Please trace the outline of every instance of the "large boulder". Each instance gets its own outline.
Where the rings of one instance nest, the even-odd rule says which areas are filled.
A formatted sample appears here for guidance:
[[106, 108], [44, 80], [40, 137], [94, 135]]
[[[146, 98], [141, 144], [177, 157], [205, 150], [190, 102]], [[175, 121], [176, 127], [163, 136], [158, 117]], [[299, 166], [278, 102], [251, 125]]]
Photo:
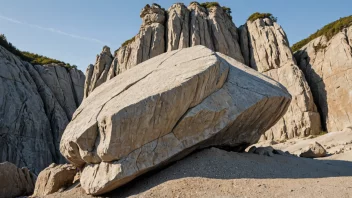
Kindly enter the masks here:
[[253, 21], [248, 21], [245, 25], [240, 28], [240, 43], [246, 64], [260, 72], [268, 76], [284, 85], [292, 96], [292, 101], [288, 111], [279, 122], [263, 135], [263, 140], [284, 140], [296, 137], [305, 137], [311, 135], [318, 135], [321, 131], [321, 126], [320, 117], [314, 102], [312, 94], [307, 82], [302, 72], [298, 67], [291, 51], [287, 37], [282, 27], [275, 22], [268, 18], [260, 18]]
[[41, 66], [28, 63], [21, 60], [4, 48], [0, 46], [0, 147], [0, 162], [9, 161], [19, 167], [26, 167], [37, 174], [53, 162], [60, 163], [65, 161], [59, 152], [59, 143], [64, 130], [83, 97], [83, 87], [84, 77], [83, 73], [75, 69], [70, 70], [61, 66], [53, 64]]
[[340, 131], [352, 124], [352, 108], [351, 104], [352, 100], [352, 81], [350, 76], [352, 75], [352, 26], [344, 29], [329, 40], [324, 35], [313, 40], [296, 52], [295, 55], [296, 59], [301, 70], [303, 71], [311, 89], [316, 103], [320, 110], [325, 129], [330, 132], [335, 131]]
[[290, 103], [291, 97], [283, 86], [225, 55], [214, 52], [203, 46], [198, 46], [166, 53], [149, 60], [125, 72], [100, 86], [86, 98], [74, 114], [73, 119], [67, 127], [62, 138], [60, 148], [62, 154], [74, 165], [84, 168], [81, 177], [81, 185], [88, 194], [98, 195], [112, 190], [151, 170], [181, 158], [196, 149], [212, 146], [227, 146], [234, 147], [246, 145], [257, 142], [261, 135], [279, 120], [286, 111]]
[[3, 162], [5, 163], [0, 163], [0, 198], [15, 197], [24, 196], [32, 194], [32, 193], [34, 189], [34, 185], [37, 177], [26, 168], [17, 168], [14, 164], [7, 162]]
[[42, 171], [38, 176], [35, 186], [34, 192], [32, 196], [37, 197], [48, 195], [60, 191], [58, 190], [63, 190], [68, 187], [72, 185], [74, 180], [75, 176], [78, 172], [77, 168], [75, 166], [68, 164], [56, 165], [58, 164], [51, 164], [51, 165]]

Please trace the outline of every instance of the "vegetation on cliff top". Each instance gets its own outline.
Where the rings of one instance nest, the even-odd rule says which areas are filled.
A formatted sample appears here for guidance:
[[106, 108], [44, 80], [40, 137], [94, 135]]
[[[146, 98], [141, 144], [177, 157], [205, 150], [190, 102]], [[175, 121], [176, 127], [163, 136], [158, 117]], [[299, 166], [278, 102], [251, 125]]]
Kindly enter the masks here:
[[202, 7], [203, 7], [207, 9], [211, 8], [212, 7], [220, 7], [225, 11], [223, 12], [227, 13], [231, 20], [232, 20], [231, 12], [232, 14], [231, 8], [225, 6], [221, 6], [218, 2], [207, 2], [201, 3], [194, 1], [189, 4], [191, 4], [195, 3]]
[[268, 18], [272, 20], [273, 22], [277, 22], [277, 17], [275, 17], [270, 13], [261, 13], [258, 12], [254, 13], [246, 20], [252, 22], [258, 19]]
[[6, 37], [4, 34], [0, 34], [0, 46], [4, 47], [6, 49], [23, 60], [29, 62], [34, 65], [43, 65], [50, 64], [54, 63], [67, 68], [77, 68], [77, 66], [73, 65], [71, 66], [70, 64], [54, 59], [44, 56], [37, 54], [24, 51], [21, 51], [14, 46], [11, 42], [8, 42]]
[[313, 34], [309, 36], [309, 37], [298, 42], [292, 46], [292, 50], [293, 52], [297, 51], [303, 47], [311, 41], [321, 36], [325, 36], [326, 37], [328, 41], [334, 36], [345, 28], [351, 25], [352, 25], [352, 14], [351, 16], [345, 17], [335, 21], [326, 25], [322, 28], [318, 30]]

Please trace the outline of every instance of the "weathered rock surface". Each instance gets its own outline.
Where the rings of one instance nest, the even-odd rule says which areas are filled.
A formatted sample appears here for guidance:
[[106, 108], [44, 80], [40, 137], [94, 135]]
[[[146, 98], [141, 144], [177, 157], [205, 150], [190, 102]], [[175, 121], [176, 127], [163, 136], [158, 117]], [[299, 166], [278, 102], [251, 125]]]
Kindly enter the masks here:
[[59, 163], [64, 161], [58, 149], [62, 133], [72, 116], [83, 96], [79, 88], [83, 89], [84, 76], [82, 72], [74, 69], [68, 71], [64, 68], [58, 65], [34, 66], [26, 62], [22, 61], [2, 47], [0, 47], [0, 150], [0, 162], [8, 161], [13, 163], [19, 167], [26, 167], [37, 174], [43, 169], [53, 162]]
[[251, 67], [279, 82], [287, 88], [292, 97], [292, 101], [288, 111], [282, 119], [263, 136], [263, 140], [283, 140], [298, 137], [302, 137], [321, 133], [321, 126], [319, 114], [313, 100], [312, 94], [303, 74], [297, 66], [289, 45], [286, 35], [281, 26], [267, 18], [263, 19], [258, 19], [252, 22], [248, 21], [246, 25], [240, 28], [240, 43], [245, 62]]
[[310, 144], [309, 147], [303, 149], [300, 154], [299, 156], [301, 157], [308, 158], [315, 158], [324, 157], [328, 154], [327, 153], [323, 146], [321, 145], [317, 142], [313, 143], [315, 144]]
[[290, 96], [284, 87], [272, 80], [245, 66], [241, 63], [227, 56], [212, 51], [202, 46], [198, 46], [181, 50], [168, 52], [147, 61], [125, 72], [100, 86], [86, 98], [74, 114], [73, 119], [65, 130], [60, 147], [60, 151], [69, 161], [77, 166], [84, 166], [81, 178], [82, 186], [88, 194], [101, 194], [114, 189], [132, 180], [142, 174], [186, 155], [196, 149], [213, 145], [222, 146], [239, 146], [245, 144], [255, 143], [263, 133], [279, 120], [281, 116], [285, 113], [290, 102]]
[[38, 176], [35, 186], [34, 192], [32, 196], [37, 197], [48, 195], [60, 191], [58, 190], [63, 190], [68, 187], [72, 185], [76, 174], [78, 173], [77, 168], [72, 165], [67, 164], [57, 165], [55, 164], [51, 164], [51, 165], [42, 171], [41, 172]]
[[[103, 78], [102, 82], [108, 80], [121, 73], [147, 60], [165, 52], [199, 45], [203, 45], [211, 49], [229, 56], [241, 62], [244, 62], [241, 51], [240, 46], [238, 42], [239, 38], [236, 27], [227, 13], [220, 7], [215, 6], [207, 9], [196, 3], [192, 3], [188, 8], [182, 3], [176, 3], [170, 7], [167, 11], [154, 4], [151, 6], [147, 5], [141, 12], [142, 24], [138, 34], [123, 46], [116, 51], [114, 61], [108, 66], [109, 73], [107, 78]], [[97, 87], [93, 85], [92, 77], [87, 74], [85, 90], [88, 86], [90, 90], [85, 96], [87, 97], [91, 91]]]
[[301, 70], [303, 71], [311, 89], [316, 103], [319, 108], [324, 125], [327, 131], [340, 131], [352, 124], [352, 108], [351, 110], [352, 97], [351, 93], [352, 89], [351, 77], [352, 73], [352, 26], [351, 26], [343, 30], [328, 41], [325, 36], [319, 37], [309, 43], [300, 50], [295, 53], [296, 59]]
[[0, 198], [15, 197], [24, 196], [32, 194], [34, 187], [36, 176], [30, 172], [27, 168], [21, 168], [23, 169], [17, 168], [14, 164], [7, 162], [3, 162], [5, 163], [0, 163]]

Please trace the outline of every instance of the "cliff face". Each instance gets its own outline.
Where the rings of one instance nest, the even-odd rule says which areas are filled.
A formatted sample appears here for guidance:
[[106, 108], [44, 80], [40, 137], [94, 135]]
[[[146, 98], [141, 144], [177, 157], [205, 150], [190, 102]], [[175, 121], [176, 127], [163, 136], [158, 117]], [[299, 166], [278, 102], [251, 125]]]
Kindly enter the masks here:
[[258, 19], [252, 22], [248, 21], [246, 25], [240, 28], [240, 39], [241, 47], [246, 64], [260, 72], [268, 76], [284, 85], [292, 96], [292, 101], [288, 111], [280, 121], [263, 136], [264, 139], [269, 139], [280, 140], [317, 134], [321, 133], [321, 126], [319, 114], [313, 100], [312, 94], [310, 89], [303, 74], [297, 66], [289, 45], [286, 35], [281, 26], [267, 17], [263, 19]]
[[[220, 7], [215, 6], [207, 9], [196, 3], [192, 3], [188, 8], [182, 3], [176, 3], [166, 11], [157, 5], [147, 6], [142, 9], [140, 16], [142, 19], [142, 24], [138, 34], [126, 44], [117, 50], [114, 55], [114, 59], [112, 62], [106, 61], [107, 69], [109, 74], [107, 78], [101, 78], [106, 81], [138, 64], [165, 52], [189, 47], [198, 45], [202, 45], [211, 49], [229, 56], [238, 60], [244, 62], [238, 41], [239, 37], [237, 32], [237, 28], [230, 18], [228, 14]], [[100, 70], [94, 68], [93, 72], [88, 68], [85, 90], [89, 87], [90, 92], [98, 86], [92, 80], [95, 75], [101, 76]], [[100, 64], [99, 60], [102, 55], [101, 53], [94, 67]], [[92, 76], [88, 74], [92, 72]], [[89, 96], [89, 93], [84, 96]]]
[[[109, 74], [107, 80], [119, 74], [141, 62], [167, 51], [199, 45], [205, 46], [215, 51], [220, 52], [231, 57], [276, 80], [286, 86], [293, 98], [292, 103], [286, 115], [270, 130], [262, 137], [265, 139], [272, 139], [279, 140], [321, 133], [321, 125], [319, 115], [315, 106], [311, 92], [302, 72], [298, 68], [294, 57], [292, 53], [284, 30], [275, 22], [268, 18], [260, 19], [250, 22], [239, 28], [235, 26], [227, 12], [221, 6], [213, 6], [209, 8], [205, 8], [196, 3], [192, 3], [188, 8], [180, 3], [171, 6], [167, 12], [157, 6], [147, 6], [142, 10], [141, 17], [143, 21], [139, 34], [128, 44], [116, 51], [114, 60], [109, 66]], [[88, 71], [86, 86], [92, 86], [92, 80], [97, 70], [93, 70], [91, 79]], [[150, 34], [145, 34], [147, 28], [149, 30]]]
[[352, 125], [352, 111], [351, 107], [352, 99], [352, 86], [351, 81], [352, 69], [352, 26], [344, 29], [329, 40], [324, 35], [313, 40], [296, 52], [295, 56], [299, 66], [304, 73], [309, 84], [312, 90], [315, 101], [318, 106], [321, 113], [322, 119], [326, 124], [325, 128], [329, 131], [338, 131]]
[[81, 71], [75, 69], [67, 70], [63, 67], [56, 65], [34, 66], [21, 60], [0, 46], [0, 152], [0, 162], [8, 161], [13, 163], [20, 167], [26, 166], [31, 170], [37, 173], [53, 162], [63, 162], [63, 159], [58, 149], [62, 133], [68, 123], [71, 119], [74, 111], [79, 105], [83, 98], [83, 89], [85, 77]]

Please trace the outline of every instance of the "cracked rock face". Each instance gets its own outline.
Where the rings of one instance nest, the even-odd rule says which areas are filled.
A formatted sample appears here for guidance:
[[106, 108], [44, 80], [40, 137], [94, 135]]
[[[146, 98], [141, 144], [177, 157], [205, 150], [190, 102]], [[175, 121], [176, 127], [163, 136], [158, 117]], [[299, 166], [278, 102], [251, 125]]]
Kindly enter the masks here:
[[[130, 43], [118, 49], [114, 55], [114, 61], [106, 68], [109, 72], [108, 78], [102, 78], [104, 82], [147, 60], [165, 52], [194, 46], [198, 45], [202, 45], [211, 49], [229, 56], [241, 62], [244, 62], [239, 43], [239, 37], [236, 26], [226, 12], [220, 7], [215, 6], [208, 9], [202, 7], [196, 3], [192, 3], [188, 8], [182, 3], [174, 4], [166, 11], [156, 5], [148, 6], [142, 9], [140, 16], [142, 19], [142, 24], [138, 34], [134, 37]], [[90, 91], [85, 93], [86, 98], [91, 91], [98, 86], [92, 87], [92, 77], [87, 75], [85, 90], [89, 87]]]
[[85, 78], [82, 72], [75, 69], [68, 71], [64, 68], [58, 65], [34, 66], [26, 62], [22, 61], [2, 47], [0, 47], [0, 150], [0, 162], [9, 161], [20, 167], [26, 167], [37, 174], [43, 169], [53, 162], [59, 163], [64, 161], [58, 149], [62, 133], [83, 97], [83, 83]]
[[340, 131], [352, 125], [352, 111], [351, 107], [352, 97], [352, 69], [352, 26], [351, 26], [343, 30], [328, 41], [325, 36], [319, 37], [312, 41], [294, 54], [300, 68], [304, 73], [312, 91], [315, 101], [319, 108], [323, 122], [327, 124], [325, 127], [329, 132], [334, 131]]
[[75, 113], [72, 120], [65, 130], [60, 146], [61, 153], [73, 164], [83, 168], [81, 183], [84, 190], [89, 194], [97, 195], [105, 193], [127, 183], [142, 174], [183, 157], [196, 149], [211, 146], [239, 146], [256, 142], [264, 132], [277, 122], [286, 111], [292, 98], [283, 86], [233, 59], [220, 53], [216, 53], [203, 46], [189, 48], [168, 52], [144, 62], [134, 67], [100, 86], [85, 99]]
[[0, 198], [27, 196], [32, 194], [34, 189], [34, 185], [37, 177], [26, 168], [17, 168], [14, 164], [7, 162], [3, 162], [5, 163], [0, 163]]
[[239, 28], [240, 32], [240, 44], [244, 58], [246, 64], [258, 71], [268, 76], [284, 85], [292, 96], [292, 102], [287, 112], [279, 122], [264, 134], [262, 138], [266, 140], [281, 140], [290, 139], [296, 137], [304, 137], [310, 135], [315, 135], [321, 133], [321, 126], [320, 117], [314, 102], [310, 88], [302, 72], [297, 66], [289, 45], [286, 35], [281, 26], [267, 18], [263, 19], [258, 19], [252, 22], [248, 21], [246, 25]]

